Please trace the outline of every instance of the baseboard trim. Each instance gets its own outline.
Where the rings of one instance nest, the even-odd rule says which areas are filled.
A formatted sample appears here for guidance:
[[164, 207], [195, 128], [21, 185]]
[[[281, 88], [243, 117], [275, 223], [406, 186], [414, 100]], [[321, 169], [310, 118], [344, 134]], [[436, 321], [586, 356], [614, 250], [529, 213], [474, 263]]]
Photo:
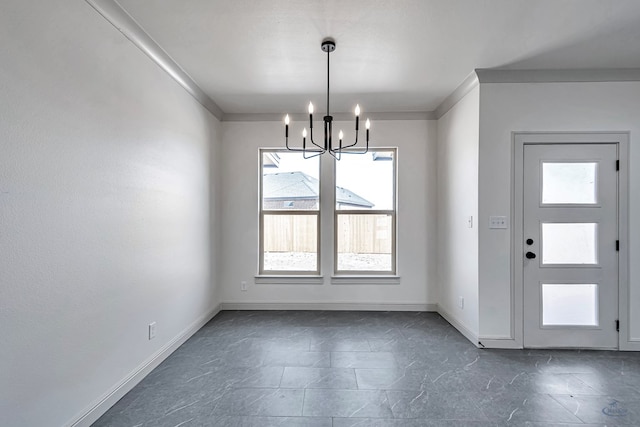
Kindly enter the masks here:
[[455, 328], [473, 344], [478, 347], [482, 347], [479, 344], [478, 336], [469, 329], [464, 325], [455, 319], [448, 311], [438, 304], [437, 305], [437, 312], [448, 322]]
[[620, 351], [640, 351], [640, 342], [636, 339], [633, 339], [625, 341], [620, 341], [619, 348]]
[[523, 348], [522, 344], [518, 343], [515, 339], [509, 338], [484, 338], [480, 337], [479, 339], [480, 347], [490, 349], [521, 349]]
[[358, 303], [336, 302], [306, 303], [301, 302], [287, 303], [265, 302], [226, 302], [221, 304], [223, 310], [311, 310], [334, 311], [404, 311], [433, 312], [437, 312], [437, 304], [421, 304], [399, 303], [386, 304], [378, 303]]
[[67, 425], [73, 427], [88, 427], [98, 419], [119, 400], [142, 380], [147, 375], [169, 356], [188, 339], [221, 311], [221, 304], [218, 304], [215, 308], [196, 320], [173, 339], [146, 360], [127, 376], [101, 397], [97, 402]]

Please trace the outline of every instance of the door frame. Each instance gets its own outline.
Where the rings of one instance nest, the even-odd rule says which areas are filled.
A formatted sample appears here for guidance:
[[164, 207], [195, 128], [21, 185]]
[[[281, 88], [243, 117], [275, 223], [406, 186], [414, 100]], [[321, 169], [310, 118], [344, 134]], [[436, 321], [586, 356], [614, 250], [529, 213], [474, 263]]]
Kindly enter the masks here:
[[619, 289], [618, 318], [620, 322], [619, 341], [619, 350], [640, 351], [640, 340], [632, 340], [630, 336], [629, 323], [630, 304], [629, 299], [630, 290], [629, 273], [629, 132], [512, 132], [512, 178], [511, 237], [512, 329], [516, 343], [521, 349], [524, 345], [524, 267], [523, 259], [524, 237], [523, 223], [524, 213], [524, 145], [560, 144], [616, 144], [619, 162], [618, 183], [618, 230], [619, 248], [618, 265]]

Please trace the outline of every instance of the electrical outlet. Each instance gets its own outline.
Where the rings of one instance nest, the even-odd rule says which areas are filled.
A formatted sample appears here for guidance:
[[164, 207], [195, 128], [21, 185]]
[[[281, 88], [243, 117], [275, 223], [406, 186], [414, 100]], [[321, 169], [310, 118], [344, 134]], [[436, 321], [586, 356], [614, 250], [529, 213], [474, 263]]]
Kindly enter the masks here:
[[241, 291], [247, 291], [247, 282], [245, 281], [241, 281]]
[[464, 309], [464, 299], [463, 297], [459, 297], [458, 300], [458, 305], [460, 309]]
[[156, 337], [156, 322], [153, 322], [148, 325], [148, 339], [150, 340]]

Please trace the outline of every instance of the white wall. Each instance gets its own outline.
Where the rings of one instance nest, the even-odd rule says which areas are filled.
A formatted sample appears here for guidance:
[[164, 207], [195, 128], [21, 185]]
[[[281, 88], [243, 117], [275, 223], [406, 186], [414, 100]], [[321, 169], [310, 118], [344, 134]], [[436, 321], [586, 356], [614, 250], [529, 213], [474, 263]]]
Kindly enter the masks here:
[[[479, 332], [478, 301], [478, 186], [479, 137], [479, 85], [473, 89], [452, 108], [438, 120], [438, 195], [437, 199], [438, 213], [438, 255], [439, 311], [451, 322], [475, 342]], [[459, 305], [459, 297], [464, 298], [463, 309]], [[469, 228], [469, 217], [472, 217], [472, 228]]]
[[640, 132], [640, 82], [613, 82], [609, 83], [576, 83], [480, 84], [480, 161], [479, 182], [480, 264], [479, 274], [480, 286], [480, 336], [509, 339], [513, 334], [511, 323], [511, 311], [510, 234], [501, 230], [489, 230], [486, 224], [490, 215], [509, 215], [511, 207], [511, 187], [512, 131], [630, 131], [630, 254], [631, 314], [630, 335], [633, 340], [640, 339], [640, 170], [640, 151], [637, 146]]
[[[210, 260], [215, 257], [216, 234], [210, 237], [210, 222], [218, 223], [215, 191], [210, 195], [209, 174], [216, 169], [219, 123], [168, 76], [83, 1], [42, 2], [15, 0], [3, 2], [0, 17], [0, 186], [0, 426], [63, 426], [76, 421], [127, 377], [197, 321], [209, 315], [216, 304]], [[157, 321], [157, 338], [147, 340], [147, 325]]]
[[[350, 307], [354, 305], [373, 304], [406, 308], [404, 304], [423, 307], [437, 303], [436, 269], [436, 183], [436, 121], [377, 121], [372, 124], [372, 140], [376, 146], [398, 146], [398, 272], [401, 277], [400, 284], [355, 285], [331, 284], [330, 277], [333, 271], [331, 250], [332, 242], [331, 181], [324, 181], [322, 198], [329, 206], [323, 213], [322, 256], [323, 284], [312, 285], [294, 284], [253, 284], [258, 268], [258, 244], [259, 238], [258, 217], [259, 147], [284, 148], [284, 131], [282, 122], [223, 122], [224, 187], [223, 194], [223, 233], [222, 302], [247, 307], [251, 304], [292, 304], [287, 307]], [[333, 165], [327, 154], [322, 160], [322, 173], [333, 178]], [[353, 124], [337, 122], [334, 127], [349, 129]], [[249, 285], [247, 292], [241, 292], [240, 281], [247, 281]]]

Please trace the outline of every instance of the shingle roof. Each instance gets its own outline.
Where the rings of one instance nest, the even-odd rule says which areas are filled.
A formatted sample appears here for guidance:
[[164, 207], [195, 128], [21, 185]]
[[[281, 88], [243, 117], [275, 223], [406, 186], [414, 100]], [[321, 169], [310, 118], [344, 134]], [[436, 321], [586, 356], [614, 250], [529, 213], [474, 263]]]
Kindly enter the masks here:
[[365, 199], [349, 190], [341, 187], [336, 186], [336, 199], [339, 204], [358, 206], [358, 207], [373, 208], [374, 204]]
[[264, 174], [263, 179], [263, 197], [266, 199], [285, 199], [289, 200], [312, 199], [317, 199], [319, 192], [319, 180], [301, 172], [287, 172], [285, 173]]
[[[317, 199], [319, 194], [319, 180], [301, 172], [286, 172], [284, 173], [263, 174], [263, 197], [267, 200], [292, 200]], [[370, 208], [374, 206], [372, 203], [349, 190], [341, 187], [336, 187], [336, 197], [339, 204], [349, 205], [366, 208]]]

